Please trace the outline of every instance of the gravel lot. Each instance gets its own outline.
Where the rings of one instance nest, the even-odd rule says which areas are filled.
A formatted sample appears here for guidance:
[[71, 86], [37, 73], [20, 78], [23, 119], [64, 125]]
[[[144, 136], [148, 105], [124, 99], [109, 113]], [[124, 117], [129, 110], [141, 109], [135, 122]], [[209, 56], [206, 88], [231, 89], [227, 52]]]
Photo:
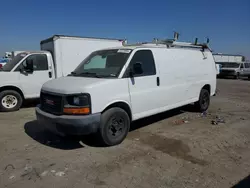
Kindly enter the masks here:
[[[162, 187], [185, 188], [201, 187], [214, 188], [226, 188], [234, 186], [243, 187], [240, 181], [249, 176], [250, 172], [250, 96], [250, 81], [244, 80], [228, 80], [218, 80], [218, 95], [212, 98], [211, 105], [207, 114], [203, 115], [192, 111], [192, 106], [188, 106], [138, 121], [133, 123], [131, 132], [123, 143], [114, 147], [100, 147], [92, 137], [69, 139], [63, 139], [45, 131], [35, 120], [34, 107], [24, 108], [17, 112], [0, 114], [0, 187], [16, 187], [20, 188], [35, 187], [63, 187], [71, 188], [106, 187], [115, 188], [119, 187], [154, 188]], [[211, 124], [211, 120], [218, 120], [217, 115], [223, 123], [216, 125]]]

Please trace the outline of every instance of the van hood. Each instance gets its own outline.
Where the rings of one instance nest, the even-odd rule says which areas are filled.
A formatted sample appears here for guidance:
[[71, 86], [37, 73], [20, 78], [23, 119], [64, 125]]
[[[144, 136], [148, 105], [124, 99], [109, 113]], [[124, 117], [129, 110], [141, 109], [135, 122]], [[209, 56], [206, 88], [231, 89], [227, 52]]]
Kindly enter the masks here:
[[87, 77], [82, 77], [66, 76], [68, 77], [63, 77], [49, 81], [44, 84], [41, 90], [46, 92], [46, 91], [54, 93], [66, 94], [70, 94], [87, 92], [92, 88], [103, 84], [107, 84], [107, 82], [109, 82], [113, 80], [114, 79], [107, 79]]

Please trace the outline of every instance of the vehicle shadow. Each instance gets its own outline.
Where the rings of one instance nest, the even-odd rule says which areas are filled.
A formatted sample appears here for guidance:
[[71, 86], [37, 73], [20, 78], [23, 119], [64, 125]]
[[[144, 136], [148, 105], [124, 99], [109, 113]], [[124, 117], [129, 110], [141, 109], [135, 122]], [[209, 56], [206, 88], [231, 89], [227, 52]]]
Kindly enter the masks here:
[[236, 80], [234, 81], [240, 80], [245, 81], [249, 81], [250, 79], [246, 77], [241, 77], [238, 79], [236, 79], [232, 77], [217, 77], [217, 79], [222, 80]]
[[232, 188], [249, 188], [250, 186], [250, 175], [248, 176], [242, 180], [237, 183], [236, 185], [232, 186]]
[[[63, 137], [58, 136], [52, 133], [45, 130], [43, 126], [38, 123], [39, 122], [35, 120], [35, 121], [28, 122], [24, 125], [25, 133], [33, 139], [40, 143], [45, 145], [51, 147], [64, 150], [71, 150], [79, 148], [83, 148], [85, 144], [86, 145], [92, 147], [104, 147], [106, 146], [102, 145], [97, 136], [97, 135], [92, 134], [92, 135], [85, 136]], [[132, 132], [149, 125], [180, 114], [186, 112], [196, 112], [191, 104], [183, 107], [175, 109], [162, 113], [145, 118], [136, 121], [131, 124], [130, 132]]]
[[24, 103], [21, 108], [31, 108], [36, 106], [40, 103], [40, 99], [31, 99], [33, 100], [28, 100], [24, 101]]
[[185, 112], [196, 112], [192, 105], [189, 105], [171, 110], [155, 115], [144, 118], [136, 121], [132, 122], [130, 130], [130, 132], [147, 126], [151, 124], [156, 123], [165, 119], [167, 119], [171, 117], [173, 117]]
[[250, 79], [248, 78], [241, 78], [241, 80], [246, 81], [250, 81]]
[[50, 132], [45, 130], [44, 127], [39, 124], [38, 121], [34, 120], [34, 121], [27, 122], [24, 126], [25, 133], [33, 139], [42, 144], [47, 146], [59, 149], [66, 150], [70, 150], [74, 149], [83, 148], [84, 146], [79, 143], [80, 142], [76, 140], [71, 138], [67, 138], [61, 137]]

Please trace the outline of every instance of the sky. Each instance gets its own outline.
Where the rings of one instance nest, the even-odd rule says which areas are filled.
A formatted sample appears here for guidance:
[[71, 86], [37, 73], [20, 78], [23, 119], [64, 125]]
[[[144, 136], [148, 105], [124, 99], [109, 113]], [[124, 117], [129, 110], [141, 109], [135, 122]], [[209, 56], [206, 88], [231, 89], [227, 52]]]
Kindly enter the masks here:
[[174, 30], [180, 33], [179, 41], [194, 41], [195, 37], [199, 37], [199, 42], [204, 42], [206, 37], [210, 37], [210, 45], [213, 51], [220, 53], [241, 54], [250, 59], [250, 0], [164, 0], [128, 0], [124, 1], [104, 0], [69, 0], [71, 1], [57, 0], [12, 0], [11, 3], [6, 0], [0, 3], [1, 10], [0, 17], [0, 56], [3, 56], [5, 51], [24, 50], [40, 50], [40, 41], [56, 34], [97, 37], [120, 38], [125, 38], [130, 42], [135, 42], [152, 41], [153, 38], [172, 38]]

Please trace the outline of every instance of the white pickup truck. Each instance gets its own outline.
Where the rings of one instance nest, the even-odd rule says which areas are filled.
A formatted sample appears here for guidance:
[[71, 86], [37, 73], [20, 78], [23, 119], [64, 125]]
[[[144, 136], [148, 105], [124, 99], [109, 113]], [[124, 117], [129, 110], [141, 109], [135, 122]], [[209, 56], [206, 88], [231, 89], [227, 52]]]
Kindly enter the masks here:
[[77, 66], [80, 63], [92, 52], [103, 48], [116, 47], [122, 46], [125, 40], [100, 38], [78, 37], [56, 35], [40, 42], [41, 51], [25, 52], [20, 53], [17, 55], [8, 63], [0, 69], [0, 111], [15, 111], [20, 108], [24, 100], [29, 99], [39, 98], [42, 85], [48, 81], [59, 77], [66, 76], [74, 70]]

